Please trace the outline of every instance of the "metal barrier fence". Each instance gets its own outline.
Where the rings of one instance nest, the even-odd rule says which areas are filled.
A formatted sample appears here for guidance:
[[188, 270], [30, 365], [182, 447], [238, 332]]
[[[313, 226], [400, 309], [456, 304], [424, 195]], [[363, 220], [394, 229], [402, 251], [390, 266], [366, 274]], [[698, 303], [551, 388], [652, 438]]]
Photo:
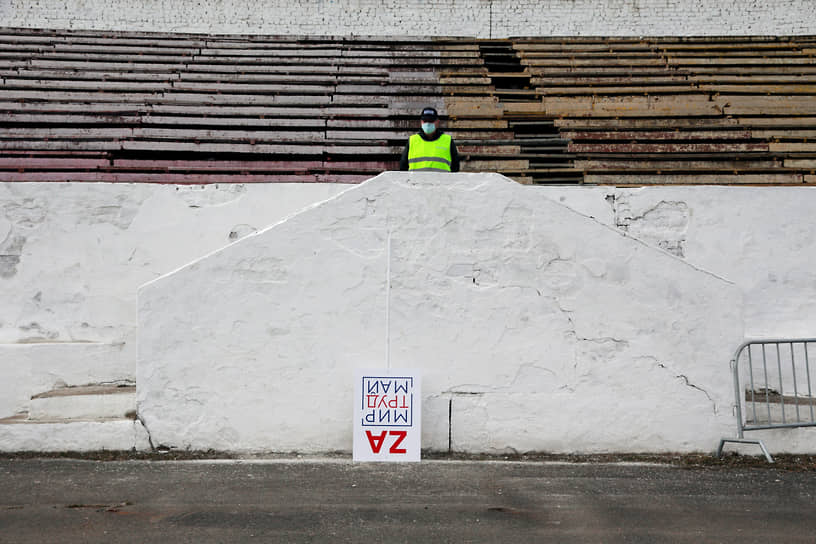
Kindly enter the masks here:
[[737, 350], [731, 363], [734, 385], [738, 438], [722, 438], [716, 456], [721, 457], [723, 446], [727, 442], [759, 444], [768, 462], [773, 463], [773, 459], [762, 441], [744, 438], [745, 431], [816, 426], [816, 399], [813, 394], [816, 387], [811, 370], [810, 357], [816, 357], [816, 339], [774, 339], [744, 342]]

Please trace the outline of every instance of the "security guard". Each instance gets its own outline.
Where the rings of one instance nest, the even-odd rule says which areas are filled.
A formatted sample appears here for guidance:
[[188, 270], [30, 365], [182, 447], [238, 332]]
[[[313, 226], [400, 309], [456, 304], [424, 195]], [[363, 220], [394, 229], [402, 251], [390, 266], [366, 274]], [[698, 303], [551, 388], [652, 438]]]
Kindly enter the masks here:
[[400, 161], [400, 170], [404, 171], [411, 170], [417, 170], [447, 172], [459, 172], [460, 159], [455, 145], [451, 137], [439, 129], [440, 122], [437, 111], [431, 107], [427, 107], [422, 110], [421, 117], [421, 131], [411, 136], [403, 151]]

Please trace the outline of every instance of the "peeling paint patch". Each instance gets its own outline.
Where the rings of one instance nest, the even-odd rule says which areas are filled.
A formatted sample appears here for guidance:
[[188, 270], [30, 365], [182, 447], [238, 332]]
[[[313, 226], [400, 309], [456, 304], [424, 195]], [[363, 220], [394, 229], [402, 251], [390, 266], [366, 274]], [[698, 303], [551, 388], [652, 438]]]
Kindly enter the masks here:
[[229, 203], [242, 197], [247, 190], [245, 185], [241, 184], [232, 184], [220, 185], [217, 184], [213, 185], [203, 185], [177, 186], [176, 191], [179, 197], [191, 208], [202, 208], [214, 206], [218, 206]]
[[20, 235], [10, 235], [3, 244], [0, 244], [0, 278], [8, 279], [16, 275], [17, 271], [17, 267], [21, 259], [22, 250], [26, 242], [26, 238]]
[[128, 229], [139, 211], [140, 202], [135, 202], [126, 195], [121, 194], [116, 197], [116, 203], [102, 205], [89, 208], [85, 217], [87, 223], [92, 224], [100, 223], [107, 224], [111, 224], [123, 230]]
[[59, 332], [46, 329], [36, 322], [32, 322], [26, 325], [20, 325], [18, 328], [25, 333], [29, 334], [28, 337], [20, 339], [18, 343], [26, 344], [47, 342], [57, 340], [60, 336]]
[[688, 205], [684, 202], [662, 200], [655, 205], [643, 211], [634, 211], [628, 198], [619, 194], [610, 200], [615, 216], [615, 224], [618, 228], [631, 235], [683, 259], [687, 232], [690, 220], [690, 211]]

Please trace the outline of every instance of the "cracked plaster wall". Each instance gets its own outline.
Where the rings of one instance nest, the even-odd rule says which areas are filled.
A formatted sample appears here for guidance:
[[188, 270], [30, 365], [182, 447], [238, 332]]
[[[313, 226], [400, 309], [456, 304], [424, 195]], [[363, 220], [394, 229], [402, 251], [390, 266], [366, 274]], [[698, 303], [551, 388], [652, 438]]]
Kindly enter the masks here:
[[0, 185], [0, 303], [0, 371], [14, 379], [0, 380], [0, 418], [25, 409], [28, 397], [61, 382], [74, 385], [117, 379], [134, 379], [136, 371], [135, 339], [137, 324], [136, 294], [138, 286], [274, 222], [314, 202], [343, 190], [344, 186], [327, 184], [188, 186], [138, 184], [4, 183]]
[[[449, 412], [452, 407], [451, 447], [458, 450], [637, 451], [710, 450], [733, 425], [730, 375], [720, 365], [743, 338], [740, 291], [731, 283], [549, 199], [547, 190], [522, 186], [495, 174], [446, 175], [386, 173], [142, 287], [139, 296], [141, 329], [137, 383], [139, 412], [156, 445], [252, 451], [322, 451], [351, 449], [352, 369], [385, 366], [387, 343], [393, 368], [419, 368], [423, 374], [423, 448], [447, 449]], [[386, 272], [391, 268], [390, 333], [386, 333]]]
[[642, 188], [576, 187], [551, 188], [547, 193], [551, 198], [634, 237], [674, 254], [695, 266], [733, 282], [741, 289], [744, 297], [743, 316], [747, 338], [816, 337], [816, 277], [812, 257], [816, 252], [816, 216], [812, 211], [816, 205], [816, 187], [785, 187], [659, 186]]
[[201, 32], [284, 35], [289, 34], [336, 35], [460, 35], [487, 38], [542, 35], [646, 36], [685, 35], [783, 35], [816, 33], [811, 1], [807, 0], [776, 0], [772, 2], [717, 0], [606, 0], [602, 2], [587, 0], [444, 0], [431, 2], [415, 0], [311, 0], [252, 2], [248, 0], [149, 0], [138, 2], [122, 0], [7, 0], [0, 4], [0, 26], [20, 27], [154, 31], [165, 32]]

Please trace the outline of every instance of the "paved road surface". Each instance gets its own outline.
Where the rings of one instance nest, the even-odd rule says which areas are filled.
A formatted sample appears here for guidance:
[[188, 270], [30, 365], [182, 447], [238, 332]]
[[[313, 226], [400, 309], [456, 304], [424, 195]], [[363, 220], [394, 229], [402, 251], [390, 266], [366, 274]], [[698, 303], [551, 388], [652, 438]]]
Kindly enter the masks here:
[[314, 460], [219, 462], [94, 461], [1, 459], [0, 464], [0, 542], [20, 544], [62, 542], [171, 542], [238, 542], [493, 543], [740, 542], [816, 543], [816, 472], [786, 472], [770, 468], [730, 468], [686, 469], [652, 465], [548, 464], [533, 462], [471, 462], [433, 461], [412, 465], [353, 464], [344, 460]]

